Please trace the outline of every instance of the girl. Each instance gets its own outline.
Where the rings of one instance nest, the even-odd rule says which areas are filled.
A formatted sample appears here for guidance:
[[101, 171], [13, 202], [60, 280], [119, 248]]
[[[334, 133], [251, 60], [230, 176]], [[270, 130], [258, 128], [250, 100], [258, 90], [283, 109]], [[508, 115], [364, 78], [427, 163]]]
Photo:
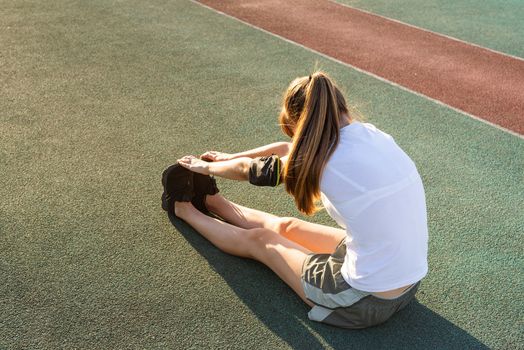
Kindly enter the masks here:
[[[227, 253], [260, 261], [270, 268], [295, 291], [298, 296], [312, 308], [308, 315], [310, 319], [345, 328], [363, 328], [383, 323], [413, 299], [421, 280], [427, 273], [427, 216], [423, 185], [414, 163], [399, 147], [391, 137], [371, 124], [358, 121], [350, 113], [341, 91], [325, 73], [319, 72], [293, 80], [284, 94], [282, 110], [279, 119], [283, 132], [293, 139], [291, 143], [279, 142], [237, 154], [206, 152], [199, 158], [188, 156], [181, 158], [171, 171], [179, 176], [175, 191], [166, 207], [188, 223], [217, 247]], [[315, 203], [319, 198], [329, 214], [341, 228], [335, 228], [307, 222], [293, 217], [280, 217], [233, 203], [219, 194], [212, 178], [208, 174], [236, 180], [246, 180], [258, 186], [276, 186], [282, 182], [301, 212], [311, 216], [318, 208]], [[206, 209], [221, 217], [224, 221], [205, 215]]]

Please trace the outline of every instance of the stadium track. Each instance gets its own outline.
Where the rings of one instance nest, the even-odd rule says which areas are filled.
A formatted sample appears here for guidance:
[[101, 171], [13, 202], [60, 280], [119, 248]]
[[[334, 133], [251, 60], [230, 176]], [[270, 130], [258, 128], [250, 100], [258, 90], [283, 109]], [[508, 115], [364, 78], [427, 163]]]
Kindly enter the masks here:
[[524, 60], [405, 24], [327, 0], [292, 0], [284, 2], [275, 0], [264, 1], [256, 0], [201, 0], [200, 3], [231, 16], [384, 79], [449, 106], [475, 118], [484, 120], [517, 135], [524, 135]]

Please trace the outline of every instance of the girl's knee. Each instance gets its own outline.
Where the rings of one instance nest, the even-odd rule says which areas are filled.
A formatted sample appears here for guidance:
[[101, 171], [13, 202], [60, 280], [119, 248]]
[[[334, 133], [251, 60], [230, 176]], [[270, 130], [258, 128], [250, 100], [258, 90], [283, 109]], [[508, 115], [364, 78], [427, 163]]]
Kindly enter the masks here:
[[269, 244], [274, 240], [274, 236], [279, 234], [272, 230], [265, 228], [253, 228], [251, 229], [246, 229], [245, 234], [246, 244], [249, 248], [248, 250], [251, 254], [254, 257], [258, 256], [262, 251], [267, 250]]
[[271, 233], [276, 233], [271, 230], [264, 228], [253, 228], [249, 229], [245, 229], [245, 236], [247, 240], [251, 243], [256, 245], [257, 244], [264, 243], [265, 240], [267, 235]]
[[277, 228], [278, 226], [278, 233], [283, 236], [287, 236], [293, 229], [293, 228], [297, 226], [297, 225], [300, 220], [296, 218], [292, 217], [281, 217], [280, 219], [279, 217]]

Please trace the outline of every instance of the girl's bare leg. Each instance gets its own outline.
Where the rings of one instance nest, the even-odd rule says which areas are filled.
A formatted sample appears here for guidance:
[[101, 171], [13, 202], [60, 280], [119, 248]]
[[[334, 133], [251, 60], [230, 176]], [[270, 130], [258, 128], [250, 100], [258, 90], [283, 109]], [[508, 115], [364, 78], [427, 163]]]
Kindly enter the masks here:
[[258, 210], [242, 206], [228, 200], [219, 194], [206, 196], [206, 205], [210, 211], [214, 213], [233, 225], [246, 229], [257, 228], [265, 228], [273, 231], [311, 251], [317, 253], [332, 253], [343, 238], [346, 237], [346, 232], [341, 229], [308, 222], [297, 218], [287, 217], [280, 217]]
[[279, 233], [282, 222], [281, 218], [272, 214], [239, 205], [228, 200], [219, 194], [206, 196], [206, 206], [210, 211], [219, 216], [228, 222], [236, 226], [248, 229], [251, 228], [267, 228]]
[[175, 214], [189, 224], [219, 249], [227, 253], [238, 256], [258, 260], [270, 268], [287, 284], [310, 306], [314, 305], [306, 299], [301, 281], [302, 266], [307, 255], [312, 253], [302, 246], [283, 237], [277, 233], [266, 228], [252, 228], [248, 229], [237, 227], [206, 215], [197, 210], [190, 202], [175, 202]]

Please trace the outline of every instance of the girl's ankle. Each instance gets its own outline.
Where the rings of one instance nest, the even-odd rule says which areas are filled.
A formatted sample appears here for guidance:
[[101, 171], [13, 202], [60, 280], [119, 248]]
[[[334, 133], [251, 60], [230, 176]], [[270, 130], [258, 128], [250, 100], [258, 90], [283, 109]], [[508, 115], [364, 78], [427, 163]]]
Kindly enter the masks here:
[[219, 197], [219, 193], [212, 195], [205, 195], [204, 202], [207, 209], [211, 211], [212, 209], [216, 208], [217, 200]]
[[176, 216], [179, 217], [183, 218], [186, 213], [187, 213], [188, 209], [191, 205], [191, 202], [176, 201], [174, 205], [174, 211]]

